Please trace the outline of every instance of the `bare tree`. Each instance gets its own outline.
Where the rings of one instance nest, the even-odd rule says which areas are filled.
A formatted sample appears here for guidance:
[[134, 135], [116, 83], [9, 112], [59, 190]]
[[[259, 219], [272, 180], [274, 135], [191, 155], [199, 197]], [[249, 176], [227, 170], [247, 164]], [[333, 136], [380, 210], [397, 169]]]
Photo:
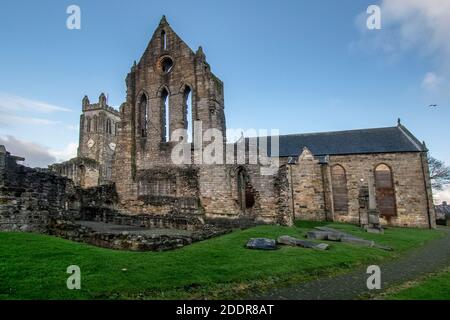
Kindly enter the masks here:
[[435, 190], [443, 190], [445, 186], [450, 184], [450, 167], [446, 166], [444, 162], [436, 159], [432, 157], [429, 157], [429, 163], [430, 175], [432, 187]]

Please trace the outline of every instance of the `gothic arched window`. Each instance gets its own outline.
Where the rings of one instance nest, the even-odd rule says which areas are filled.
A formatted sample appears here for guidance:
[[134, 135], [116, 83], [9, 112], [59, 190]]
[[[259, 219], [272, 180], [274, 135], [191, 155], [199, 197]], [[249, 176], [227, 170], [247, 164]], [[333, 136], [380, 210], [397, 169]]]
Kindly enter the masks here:
[[346, 172], [344, 168], [340, 165], [334, 165], [331, 169], [332, 186], [333, 200], [334, 210], [336, 213], [347, 214], [348, 212], [348, 193]]
[[94, 127], [93, 130], [94, 132], [98, 132], [98, 120], [97, 116], [94, 116], [94, 125], [93, 123]]
[[184, 127], [187, 131], [188, 139], [188, 143], [191, 143], [193, 140], [193, 126], [192, 105], [192, 92], [189, 86], [186, 86], [183, 93], [183, 107], [185, 118], [185, 122]]
[[141, 137], [147, 137], [148, 133], [148, 125], [149, 121], [148, 112], [148, 107], [147, 98], [145, 94], [142, 94], [139, 103], [140, 124], [140, 131]]
[[391, 168], [385, 164], [379, 164], [375, 169], [375, 177], [376, 197], [377, 207], [381, 215], [388, 217], [395, 216], [397, 212], [396, 207], [396, 202], [394, 186], [393, 176]]
[[167, 50], [167, 36], [165, 31], [163, 30], [161, 33], [161, 46], [163, 50]]
[[163, 120], [164, 118], [163, 125], [163, 131], [162, 129], [163, 135], [163, 141], [168, 142], [170, 141], [170, 111], [169, 109], [170, 105], [169, 91], [165, 88], [164, 87], [161, 93], [161, 101], [163, 108], [163, 116], [164, 114]]
[[89, 117], [87, 117], [86, 122], [86, 132], [91, 132], [91, 118]]

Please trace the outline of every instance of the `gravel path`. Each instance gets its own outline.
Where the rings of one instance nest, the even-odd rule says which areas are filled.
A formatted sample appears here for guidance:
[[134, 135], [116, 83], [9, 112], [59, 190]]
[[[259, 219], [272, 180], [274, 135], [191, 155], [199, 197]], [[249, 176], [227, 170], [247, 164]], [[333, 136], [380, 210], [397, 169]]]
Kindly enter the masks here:
[[328, 278], [323, 278], [285, 288], [276, 289], [268, 293], [254, 296], [253, 299], [298, 300], [351, 300], [367, 294], [377, 294], [390, 287], [396, 285], [413, 280], [425, 274], [437, 271], [450, 266], [450, 228], [442, 228], [446, 233], [445, 237], [440, 239], [434, 240], [398, 259], [379, 264], [381, 271], [381, 290], [368, 290], [366, 284], [369, 274], [366, 274], [366, 268], [357, 270], [349, 273]]

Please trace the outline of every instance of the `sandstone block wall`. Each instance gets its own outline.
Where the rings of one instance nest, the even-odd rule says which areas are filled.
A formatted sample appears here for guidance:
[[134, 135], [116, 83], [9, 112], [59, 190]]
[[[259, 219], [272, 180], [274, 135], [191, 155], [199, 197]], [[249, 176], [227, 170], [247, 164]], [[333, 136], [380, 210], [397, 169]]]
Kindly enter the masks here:
[[[397, 210], [397, 215], [389, 221], [390, 225], [428, 228], [431, 220], [431, 227], [435, 226], [434, 210], [429, 205], [431, 190], [427, 182], [426, 173], [423, 172], [422, 153], [397, 153], [395, 154], [382, 154], [360, 155], [336, 156], [330, 157], [330, 166], [338, 164], [344, 167], [347, 173], [347, 178], [349, 198], [349, 213], [346, 215], [333, 215], [336, 221], [358, 222], [360, 207], [358, 198], [361, 187], [368, 187], [369, 181], [374, 181], [373, 177], [375, 168], [381, 164], [386, 164], [392, 169]], [[389, 223], [384, 219], [381, 221], [385, 224]]]

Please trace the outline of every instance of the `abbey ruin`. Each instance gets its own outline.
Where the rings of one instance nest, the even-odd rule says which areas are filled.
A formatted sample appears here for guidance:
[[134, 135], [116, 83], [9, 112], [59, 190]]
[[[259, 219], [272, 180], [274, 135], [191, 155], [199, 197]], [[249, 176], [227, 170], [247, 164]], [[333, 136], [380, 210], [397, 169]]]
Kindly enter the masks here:
[[[383, 225], [429, 228], [435, 227], [435, 217], [427, 159], [427, 148], [399, 122], [395, 126], [382, 128], [320, 133], [283, 135], [267, 138], [278, 141], [277, 153], [269, 145], [268, 154], [271, 160], [277, 160], [277, 169], [271, 174], [261, 174], [264, 164], [238, 161], [237, 151], [240, 145], [247, 151], [246, 160], [251, 157], [251, 143], [261, 144], [262, 138], [242, 138], [235, 143], [227, 143], [223, 81], [213, 74], [201, 47], [195, 52], [175, 33], [163, 16], [141, 59], [133, 64], [126, 78], [127, 98], [118, 111], [108, 105], [104, 94], [100, 95], [98, 102], [92, 104], [87, 96], [82, 101], [78, 156], [66, 162], [51, 165], [48, 172], [31, 173], [13, 163], [15, 158], [3, 149], [0, 153], [1, 186], [0, 223], [3, 229], [13, 229], [12, 216], [20, 216], [21, 205], [34, 197], [41, 197], [36, 190], [23, 190], [23, 175], [41, 175], [55, 195], [55, 210], [64, 215], [70, 213], [82, 219], [131, 223], [147, 226], [214, 225], [241, 227], [262, 223], [292, 225], [293, 219], [339, 221], [365, 225], [371, 212], [377, 212]], [[218, 156], [225, 158], [223, 162], [205, 164], [198, 161], [212, 140], [233, 151], [231, 163], [228, 152]], [[173, 164], [172, 153], [181, 142], [191, 161], [189, 164]], [[223, 134], [197, 144], [194, 123], [201, 123], [200, 134], [204, 135], [211, 128]], [[174, 132], [180, 129], [188, 129], [188, 136], [175, 137]], [[53, 210], [46, 208], [45, 215]]]

